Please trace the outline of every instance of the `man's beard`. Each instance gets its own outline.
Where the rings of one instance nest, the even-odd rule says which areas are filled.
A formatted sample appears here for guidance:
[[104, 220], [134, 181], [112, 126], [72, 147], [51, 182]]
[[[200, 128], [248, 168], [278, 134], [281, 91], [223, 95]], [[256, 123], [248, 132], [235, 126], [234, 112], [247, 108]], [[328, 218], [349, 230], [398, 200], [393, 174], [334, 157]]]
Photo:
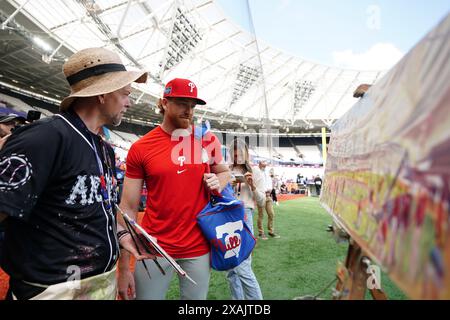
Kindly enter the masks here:
[[189, 128], [191, 124], [191, 120], [187, 119], [184, 119], [176, 118], [175, 123], [177, 128], [181, 129], [185, 129]]

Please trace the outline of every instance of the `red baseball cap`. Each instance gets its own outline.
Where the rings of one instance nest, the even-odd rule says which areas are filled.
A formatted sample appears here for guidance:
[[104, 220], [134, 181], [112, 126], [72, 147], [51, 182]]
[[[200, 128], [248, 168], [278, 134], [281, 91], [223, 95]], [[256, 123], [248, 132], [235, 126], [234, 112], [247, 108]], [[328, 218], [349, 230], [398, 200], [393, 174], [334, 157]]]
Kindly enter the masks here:
[[196, 100], [196, 103], [200, 105], [206, 105], [205, 101], [197, 97], [197, 86], [191, 81], [187, 79], [175, 78], [167, 83], [164, 90], [163, 98], [190, 98]]

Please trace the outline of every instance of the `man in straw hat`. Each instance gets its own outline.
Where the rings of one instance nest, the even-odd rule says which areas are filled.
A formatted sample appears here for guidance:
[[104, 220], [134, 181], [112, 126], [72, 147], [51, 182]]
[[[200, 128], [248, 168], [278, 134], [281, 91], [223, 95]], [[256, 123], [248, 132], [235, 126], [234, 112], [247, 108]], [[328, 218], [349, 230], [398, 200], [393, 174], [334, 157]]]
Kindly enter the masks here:
[[[148, 73], [141, 71], [127, 71], [116, 53], [102, 48], [88, 48], [80, 51], [71, 56], [62, 68], [71, 89], [71, 94], [60, 103], [61, 114], [37, 121], [14, 131], [0, 153], [0, 220], [6, 219], [7, 227], [1, 266], [10, 275], [10, 289], [15, 299], [115, 299], [116, 293], [115, 267], [119, 254], [119, 247], [116, 236], [116, 214], [114, 208], [116, 184], [114, 177], [114, 151], [98, 134], [103, 125], [119, 125], [124, 113], [130, 106], [129, 96], [132, 82], [144, 83]], [[146, 257], [137, 255], [133, 246], [130, 251], [139, 259]]]
[[[209, 243], [203, 235], [196, 221], [196, 216], [209, 201], [209, 192], [222, 190], [230, 179], [229, 169], [223, 162], [220, 142], [214, 134], [207, 132], [202, 139], [198, 139], [192, 123], [195, 105], [207, 103], [197, 97], [197, 86], [190, 80], [177, 78], [167, 83], [159, 106], [163, 116], [162, 124], [133, 144], [127, 156], [127, 167], [120, 208], [134, 218], [137, 214], [141, 191], [145, 181], [148, 190], [146, 208], [141, 226], [151, 235], [157, 238], [158, 242], [181, 266], [197, 284], [192, 284], [186, 277], [179, 277], [181, 300], [206, 300], [210, 275]], [[119, 295], [126, 300], [131, 298], [157, 300], [165, 299], [173, 274], [169, 264], [158, 257], [157, 259], [167, 275], [162, 274], [153, 263], [147, 264], [150, 270], [151, 278], [149, 278], [142, 264], [137, 264], [133, 275], [129, 268], [129, 254], [124, 253], [120, 259]], [[204, 162], [209, 160], [211, 173], [207, 173]], [[130, 235], [124, 235], [121, 239], [130, 239]]]

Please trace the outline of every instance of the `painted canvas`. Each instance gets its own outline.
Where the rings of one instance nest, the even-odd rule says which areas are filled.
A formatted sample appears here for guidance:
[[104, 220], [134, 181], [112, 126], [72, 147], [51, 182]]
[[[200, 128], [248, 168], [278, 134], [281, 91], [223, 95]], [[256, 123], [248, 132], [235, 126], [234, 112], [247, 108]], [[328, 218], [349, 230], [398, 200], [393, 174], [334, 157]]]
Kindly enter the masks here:
[[415, 299], [450, 299], [450, 60], [450, 14], [418, 44], [383, 78], [367, 92], [363, 98], [333, 126], [328, 155], [324, 185], [321, 200], [323, 205], [351, 236], [388, 274], [407, 295]]

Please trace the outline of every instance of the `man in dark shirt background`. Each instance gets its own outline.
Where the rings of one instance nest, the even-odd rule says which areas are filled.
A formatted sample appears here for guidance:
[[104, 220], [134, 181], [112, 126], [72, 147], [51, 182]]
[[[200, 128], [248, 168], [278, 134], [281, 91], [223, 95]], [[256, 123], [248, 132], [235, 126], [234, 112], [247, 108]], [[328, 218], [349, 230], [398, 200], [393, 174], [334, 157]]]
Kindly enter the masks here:
[[3, 145], [6, 141], [8, 137], [11, 133], [14, 127], [25, 122], [25, 118], [20, 116], [16, 114], [10, 113], [6, 114], [4, 113], [0, 113], [0, 149], [1, 151]]
[[114, 299], [116, 295], [116, 268], [119, 252], [116, 234], [116, 214], [114, 207], [116, 200], [114, 151], [98, 134], [103, 125], [119, 125], [123, 115], [129, 106], [129, 96], [132, 82], [145, 82], [148, 74], [142, 71], [126, 71], [117, 53], [101, 48], [92, 48], [82, 50], [70, 57], [63, 67], [64, 74], [71, 87], [71, 94], [62, 101], [60, 109], [62, 113], [19, 128], [9, 137], [0, 153], [0, 220], [6, 222], [6, 229], [1, 267], [10, 275], [10, 289], [14, 299]]
[[322, 180], [318, 174], [314, 179], [314, 182], [316, 190], [317, 196], [321, 196], [320, 195], [322, 184]]
[[[22, 117], [16, 114], [10, 113], [2, 113], [0, 116], [0, 151], [9, 136], [10, 136], [12, 131], [14, 127], [25, 122], [25, 118]], [[4, 223], [0, 223], [0, 258], [1, 260], [3, 242], [4, 236], [4, 230], [5, 228]]]

